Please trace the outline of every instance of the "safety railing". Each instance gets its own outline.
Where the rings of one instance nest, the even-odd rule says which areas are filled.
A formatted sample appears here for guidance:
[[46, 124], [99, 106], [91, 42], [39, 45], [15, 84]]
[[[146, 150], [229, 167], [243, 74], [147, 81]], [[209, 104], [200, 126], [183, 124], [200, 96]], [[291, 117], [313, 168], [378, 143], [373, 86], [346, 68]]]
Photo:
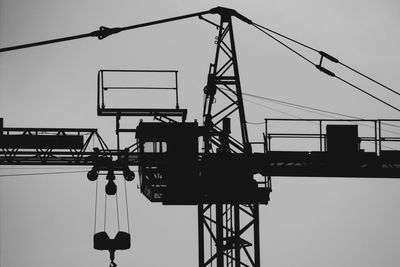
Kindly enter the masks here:
[[[350, 120], [340, 119], [273, 119], [265, 119], [265, 130], [263, 143], [265, 152], [272, 151], [291, 151], [295, 150], [304, 151], [315, 151], [326, 152], [328, 149], [328, 143], [327, 126], [354, 125], [357, 129], [357, 139], [359, 151], [374, 152], [379, 155], [383, 151], [400, 151], [400, 120], [392, 119], [369, 120], [359, 119]], [[346, 142], [344, 137], [342, 142]]]
[[[150, 116], [173, 117], [186, 117], [187, 110], [179, 108], [178, 81], [178, 70], [100, 70], [98, 73], [97, 105], [98, 115], [103, 116]], [[116, 96], [116, 91], [120, 92], [119, 96]]]

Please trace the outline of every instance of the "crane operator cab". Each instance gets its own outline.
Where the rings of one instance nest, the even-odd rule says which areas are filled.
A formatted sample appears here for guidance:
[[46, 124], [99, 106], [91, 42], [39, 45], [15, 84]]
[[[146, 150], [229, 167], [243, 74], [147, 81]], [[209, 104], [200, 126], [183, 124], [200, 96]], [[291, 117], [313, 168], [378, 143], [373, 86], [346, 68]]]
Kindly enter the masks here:
[[136, 130], [136, 137], [138, 141], [140, 154], [139, 173], [141, 191], [151, 202], [163, 202], [163, 204], [180, 205], [193, 205], [198, 203], [200, 193], [196, 191], [198, 180], [198, 148], [199, 128], [197, 122], [173, 123], [140, 122]]
[[136, 136], [139, 146], [139, 175], [141, 192], [152, 202], [161, 202], [167, 205], [194, 205], [208, 203], [263, 203], [268, 201], [268, 193], [264, 188], [260, 188], [253, 178], [253, 171], [250, 167], [252, 160], [242, 153], [219, 152], [206, 154], [199, 152], [199, 138], [203, 136], [203, 127], [199, 127], [197, 122], [171, 123], [141, 122], [136, 129]]

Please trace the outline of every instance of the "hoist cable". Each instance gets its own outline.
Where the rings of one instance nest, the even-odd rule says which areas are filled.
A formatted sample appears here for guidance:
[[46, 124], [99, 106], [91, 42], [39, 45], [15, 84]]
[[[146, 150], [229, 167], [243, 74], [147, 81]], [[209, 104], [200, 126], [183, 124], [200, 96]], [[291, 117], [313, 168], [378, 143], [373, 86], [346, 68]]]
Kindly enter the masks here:
[[129, 218], [128, 203], [128, 196], [127, 192], [126, 179], [124, 179], [124, 183], [125, 197], [126, 212], [127, 218], [127, 222], [128, 232], [130, 235], [130, 227]]
[[106, 222], [107, 206], [107, 195], [105, 191], [104, 194], [105, 198], [104, 213], [104, 233], [106, 230]]
[[[326, 53], [310, 46], [303, 43], [287, 36], [277, 32], [271, 29], [253, 22], [253, 26], [254, 26], [272, 38], [271, 36], [271, 35], [266, 33], [265, 31], [267, 31], [272, 33], [297, 44], [313, 51], [330, 60], [335, 63], [337, 63], [348, 69], [369, 80], [397, 95], [400, 96], [399, 92], [383, 84], [375, 79], [374, 79], [347, 65], [341, 62], [337, 59]], [[281, 44], [283, 43], [279, 41]], [[274, 39], [276, 40], [276, 38], [273, 38]]]
[[115, 194], [116, 205], [117, 219], [118, 231], [120, 231], [120, 223], [119, 212], [118, 197], [118, 190]]
[[94, 234], [96, 234], [97, 218], [97, 213], [98, 197], [98, 180], [100, 179], [96, 179], [96, 183], [95, 196], [95, 207], [94, 222]]

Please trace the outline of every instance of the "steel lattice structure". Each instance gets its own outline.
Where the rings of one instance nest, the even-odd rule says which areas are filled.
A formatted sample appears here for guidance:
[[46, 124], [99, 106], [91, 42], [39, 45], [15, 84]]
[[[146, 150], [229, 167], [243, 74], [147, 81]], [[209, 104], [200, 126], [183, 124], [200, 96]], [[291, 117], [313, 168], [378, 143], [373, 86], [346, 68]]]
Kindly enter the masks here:
[[[195, 122], [186, 122], [187, 110], [179, 107], [178, 98], [177, 71], [154, 71], [150, 72], [172, 72], [175, 76], [176, 86], [166, 88], [176, 91], [176, 107], [171, 109], [110, 108], [106, 106], [104, 94], [111, 87], [104, 84], [103, 77], [106, 72], [142, 72], [138, 70], [100, 70], [98, 76], [97, 112], [99, 116], [114, 116], [116, 121], [117, 147], [112, 149], [108, 147], [95, 129], [25, 128], [6, 128], [0, 122], [0, 165], [64, 165], [75, 166], [84, 165], [94, 167], [87, 175], [90, 180], [96, 180], [99, 173], [110, 173], [109, 182], [113, 181], [113, 172], [123, 174], [128, 181], [134, 179], [128, 168], [138, 166], [141, 192], [152, 202], [160, 202], [166, 205], [196, 205], [198, 212], [198, 227], [199, 267], [216, 266], [240, 266], [261, 267], [259, 206], [268, 204], [271, 191], [271, 176], [316, 177], [378, 177], [400, 178], [400, 150], [384, 151], [381, 142], [399, 142], [400, 138], [386, 137], [382, 135], [382, 120], [370, 120], [374, 126], [374, 135], [369, 137], [359, 137], [357, 127], [358, 121], [346, 120], [352, 125], [334, 125], [328, 120], [319, 120], [319, 131], [314, 134], [272, 132], [269, 127], [272, 120], [266, 120], [262, 152], [254, 152], [248, 135], [233, 28], [232, 17], [252, 25], [252, 21], [230, 9], [218, 7], [207, 11], [120, 28], [101, 27], [95, 32], [31, 44], [1, 49], [0, 52], [88, 37], [97, 37], [101, 39], [119, 32], [194, 17], [198, 17], [209, 22], [202, 15], [217, 14], [220, 18], [219, 24], [211, 23], [218, 28], [215, 57], [209, 69], [207, 83], [204, 89], [205, 96], [202, 126]], [[313, 151], [283, 151], [274, 149], [272, 141], [280, 138], [312, 138], [317, 140], [319, 148]], [[123, 117], [155, 117], [159, 122], [140, 122], [136, 128], [121, 129], [120, 121]], [[120, 147], [120, 133], [136, 133], [136, 140], [128, 147]], [[363, 142], [373, 142], [374, 151], [365, 151], [362, 147]], [[239, 134], [235, 136], [230, 125], [238, 126]], [[88, 145], [94, 141], [100, 147], [90, 150]], [[105, 249], [105, 244], [95, 243], [95, 249]], [[115, 243], [109, 251], [113, 254], [118, 247]], [[130, 248], [127, 243], [119, 249]], [[215, 103], [217, 97], [224, 100]], [[136, 86], [123, 89], [138, 89]], [[254, 177], [261, 174], [262, 179]]]

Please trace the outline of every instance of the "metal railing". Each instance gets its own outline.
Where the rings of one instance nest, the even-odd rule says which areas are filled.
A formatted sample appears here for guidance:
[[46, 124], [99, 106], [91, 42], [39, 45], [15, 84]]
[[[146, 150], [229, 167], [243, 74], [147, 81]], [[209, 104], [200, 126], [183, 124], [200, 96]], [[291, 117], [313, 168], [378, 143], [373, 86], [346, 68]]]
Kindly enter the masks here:
[[[359, 138], [358, 136], [359, 147], [361, 151], [375, 152], [378, 156], [384, 150], [400, 150], [400, 120], [392, 119], [382, 119], [372, 120], [356, 119], [352, 120], [342, 119], [265, 119], [264, 150], [266, 152], [274, 150], [288, 150], [276, 145], [280, 139], [282, 144], [289, 140], [299, 139], [300, 140], [310, 140], [317, 141], [317, 149], [321, 152], [327, 151], [327, 138], [326, 125], [357, 125], [359, 129]], [[297, 131], [277, 130], [275, 129], [285, 128], [294, 129], [290, 125], [294, 123], [303, 125], [298, 128], [302, 129]], [[312, 128], [309, 124], [313, 124], [317, 127]]]
[[[178, 82], [178, 70], [101, 70], [98, 72], [97, 87], [97, 108], [100, 114], [108, 109], [114, 109], [129, 110], [126, 108], [114, 108], [106, 105], [106, 99], [105, 92], [113, 90], [153, 90], [169, 90], [173, 91], [175, 103], [175, 109], [179, 110]], [[131, 81], [127, 82], [128, 84], [123, 86], [118, 83], [114, 84], [109, 84], [105, 81], [107, 74], [110, 75], [114, 74], [117, 75], [128, 74], [136, 75], [144, 74], [142, 75], [151, 74], [158, 74], [163, 74], [170, 75], [169, 80], [170, 85], [166, 86], [152, 85], [153, 84], [145, 85], [133, 86]], [[135, 109], [139, 110], [143, 113], [146, 108], [132, 107], [128, 109], [134, 111]], [[148, 83], [154, 80], [153, 79], [149, 79]]]

